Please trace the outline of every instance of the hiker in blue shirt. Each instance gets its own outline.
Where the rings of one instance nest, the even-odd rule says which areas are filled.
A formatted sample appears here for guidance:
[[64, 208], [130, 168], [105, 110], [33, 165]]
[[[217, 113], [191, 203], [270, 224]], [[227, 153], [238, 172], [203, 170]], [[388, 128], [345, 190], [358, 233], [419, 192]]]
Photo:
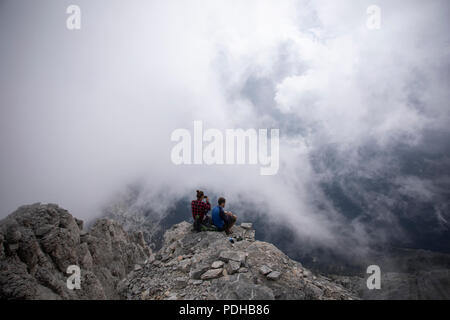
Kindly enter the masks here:
[[232, 233], [230, 229], [235, 223], [237, 219], [237, 216], [232, 214], [231, 212], [225, 211], [224, 210], [226, 200], [222, 197], [221, 196], [218, 200], [218, 206], [214, 207], [212, 211], [212, 218], [213, 224], [217, 227], [219, 231], [225, 231], [227, 235], [231, 234]]

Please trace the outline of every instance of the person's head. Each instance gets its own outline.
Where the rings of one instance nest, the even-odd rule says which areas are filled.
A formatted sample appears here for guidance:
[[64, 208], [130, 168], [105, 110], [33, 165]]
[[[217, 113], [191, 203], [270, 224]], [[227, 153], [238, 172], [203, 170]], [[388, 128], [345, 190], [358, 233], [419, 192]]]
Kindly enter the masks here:
[[226, 206], [225, 205], [225, 201], [226, 202], [225, 198], [221, 197], [218, 199], [218, 205], [222, 207]]
[[196, 193], [197, 193], [196, 197], [197, 195], [197, 200], [203, 200], [204, 196], [204, 192], [200, 190], [197, 190]]

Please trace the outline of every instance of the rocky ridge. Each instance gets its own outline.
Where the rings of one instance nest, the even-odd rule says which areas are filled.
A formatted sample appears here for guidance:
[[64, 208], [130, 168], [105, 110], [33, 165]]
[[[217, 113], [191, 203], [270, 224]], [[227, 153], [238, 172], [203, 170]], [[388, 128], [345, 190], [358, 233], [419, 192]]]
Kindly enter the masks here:
[[[67, 211], [53, 204], [36, 204], [23, 206], [0, 222], [0, 299], [193, 299], [358, 299], [357, 295], [331, 279], [319, 274], [315, 275], [299, 263], [290, 259], [272, 244], [255, 240], [255, 231], [249, 222], [233, 227], [234, 233], [231, 239], [222, 232], [192, 232], [192, 224], [184, 222], [175, 225], [165, 232], [162, 248], [154, 254], [147, 245], [141, 232], [126, 232], [120, 224], [110, 219], [99, 219], [87, 231], [83, 231], [83, 221], [75, 218]], [[67, 267], [77, 265], [81, 270], [81, 289], [70, 290], [67, 286]]]
[[[139, 263], [143, 263], [150, 256], [151, 251], [144, 242], [142, 233], [127, 233], [117, 222], [107, 219], [101, 219], [96, 221], [89, 231], [83, 231], [83, 221], [76, 219], [67, 211], [53, 204], [36, 204], [23, 206], [7, 217], [0, 221], [0, 299], [118, 299], [116, 284], [122, 279]], [[81, 270], [81, 290], [71, 290], [67, 288], [67, 268], [71, 265], [78, 265]]]
[[139, 266], [118, 284], [119, 293], [123, 299], [186, 299], [190, 300], [205, 299], [241, 299], [245, 300], [264, 299], [359, 299], [355, 293], [346, 289], [331, 279], [321, 275], [315, 275], [298, 262], [292, 260], [270, 243], [255, 241], [255, 232], [250, 224], [242, 224], [233, 228], [233, 242], [222, 232], [206, 232], [196, 233], [192, 231], [192, 225], [184, 221], [166, 231], [162, 248], [150, 256], [146, 263]]

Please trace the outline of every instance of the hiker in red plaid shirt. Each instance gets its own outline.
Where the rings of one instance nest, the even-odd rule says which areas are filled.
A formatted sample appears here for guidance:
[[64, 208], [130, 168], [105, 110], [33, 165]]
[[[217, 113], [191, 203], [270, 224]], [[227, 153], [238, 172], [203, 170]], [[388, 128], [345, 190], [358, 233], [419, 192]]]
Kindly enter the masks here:
[[[209, 221], [209, 217], [206, 215], [208, 211], [210, 211], [211, 207], [207, 195], [205, 198], [203, 191], [197, 190], [197, 200], [194, 200], [191, 202], [192, 214], [194, 221], [194, 228], [196, 231], [200, 231], [201, 224], [203, 224]], [[207, 200], [205, 201], [207, 202], [203, 202], [203, 199]]]

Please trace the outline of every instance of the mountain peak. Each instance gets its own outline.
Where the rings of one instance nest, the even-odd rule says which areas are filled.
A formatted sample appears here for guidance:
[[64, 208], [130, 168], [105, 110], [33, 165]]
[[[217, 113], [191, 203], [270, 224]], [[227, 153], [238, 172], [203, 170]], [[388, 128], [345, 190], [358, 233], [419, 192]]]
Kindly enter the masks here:
[[[299, 263], [291, 259], [270, 243], [255, 240], [255, 231], [249, 222], [233, 227], [233, 234], [229, 237], [223, 232], [193, 232], [191, 223], [183, 222], [174, 225], [165, 232], [161, 249], [154, 253], [148, 247], [141, 232], [128, 232], [117, 222], [111, 219], [98, 219], [87, 231], [83, 230], [83, 221], [76, 219], [67, 211], [53, 204], [35, 204], [21, 207], [0, 222], [0, 298], [7, 299], [221, 299], [357, 299], [356, 295], [326, 277], [313, 274]], [[67, 288], [68, 267], [78, 266], [81, 274], [80, 289]]]
[[255, 240], [255, 231], [247, 222], [233, 228], [233, 233], [230, 237], [221, 232], [194, 232], [190, 223], [182, 222], [173, 226], [165, 233], [163, 246], [159, 251], [151, 255], [144, 265], [138, 267], [119, 283], [119, 294], [126, 299], [253, 299], [357, 299], [356, 295], [324, 276], [314, 275], [298, 262], [292, 260], [272, 244]]

